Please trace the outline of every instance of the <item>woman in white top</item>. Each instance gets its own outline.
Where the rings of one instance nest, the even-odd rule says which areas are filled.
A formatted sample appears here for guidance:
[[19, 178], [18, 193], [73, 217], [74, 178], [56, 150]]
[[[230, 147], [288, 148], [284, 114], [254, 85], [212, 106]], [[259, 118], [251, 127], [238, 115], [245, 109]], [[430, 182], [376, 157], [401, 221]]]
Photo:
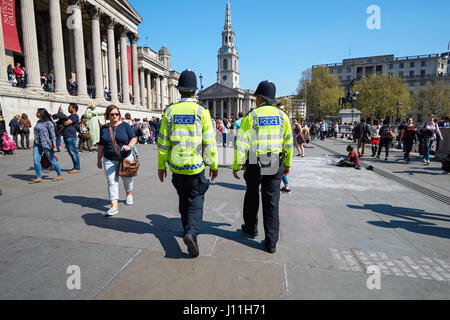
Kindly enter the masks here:
[[424, 153], [424, 157], [423, 161], [426, 165], [431, 163], [430, 158], [430, 154], [431, 148], [435, 140], [438, 139], [443, 140], [443, 138], [438, 125], [437, 124], [437, 123], [433, 121], [436, 119], [435, 115], [431, 114], [428, 118], [426, 123], [423, 126], [423, 130], [424, 128], [426, 138], [425, 139], [426, 141]]
[[372, 157], [375, 157], [377, 153], [378, 146], [380, 141], [380, 137], [379, 133], [380, 129], [380, 125], [379, 125], [377, 120], [375, 120], [373, 121], [373, 125], [371, 128], [371, 137], [372, 153]]

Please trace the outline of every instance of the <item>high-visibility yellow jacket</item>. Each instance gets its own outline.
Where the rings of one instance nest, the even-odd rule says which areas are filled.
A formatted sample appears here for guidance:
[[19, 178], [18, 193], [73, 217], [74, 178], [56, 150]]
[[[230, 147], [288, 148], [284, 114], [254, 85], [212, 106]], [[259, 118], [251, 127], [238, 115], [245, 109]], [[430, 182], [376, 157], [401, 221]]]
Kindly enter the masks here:
[[290, 167], [293, 155], [293, 137], [290, 122], [288, 116], [280, 109], [270, 104], [262, 104], [247, 115], [243, 119], [236, 142], [233, 166], [233, 170], [239, 170], [249, 157], [249, 151], [253, 151], [257, 156], [270, 154], [274, 155], [282, 153], [283, 151], [287, 154], [284, 160], [285, 167]]
[[166, 108], [164, 112], [158, 137], [158, 170], [165, 170], [167, 162], [171, 171], [178, 174], [193, 175], [200, 173], [205, 169], [205, 165], [209, 165], [212, 170], [218, 170], [218, 159], [215, 127], [213, 130], [210, 112], [197, 102], [190, 99], [189, 100], [172, 104]]

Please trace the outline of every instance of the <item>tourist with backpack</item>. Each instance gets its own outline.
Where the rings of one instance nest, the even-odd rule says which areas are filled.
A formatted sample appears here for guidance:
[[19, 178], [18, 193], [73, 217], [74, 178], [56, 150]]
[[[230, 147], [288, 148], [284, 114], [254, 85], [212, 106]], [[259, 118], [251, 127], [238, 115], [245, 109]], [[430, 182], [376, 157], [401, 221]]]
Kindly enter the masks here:
[[36, 179], [35, 179], [29, 183], [38, 183], [42, 182], [42, 169], [41, 160], [45, 156], [55, 169], [58, 175], [53, 181], [58, 181], [62, 180], [62, 175], [60, 167], [53, 154], [57, 151], [56, 144], [55, 126], [51, 116], [45, 108], [39, 108], [36, 115], [39, 120], [34, 127], [34, 144], [33, 149], [34, 167], [36, 174]]
[[[30, 133], [30, 129], [32, 126], [30, 121], [28, 118], [27, 114], [23, 113], [18, 125], [18, 132], [20, 135], [21, 149], [24, 149], [29, 150], [30, 148], [30, 138], [29, 140]], [[25, 143], [26, 140], [26, 145]]]
[[9, 123], [10, 130], [10, 134], [13, 138], [13, 140], [16, 146], [17, 146], [18, 142], [18, 128], [20, 117], [21, 119], [20, 115], [16, 115]]
[[388, 121], [387, 119], [383, 121], [383, 124], [379, 132], [380, 138], [380, 142], [378, 151], [377, 158], [381, 158], [380, 157], [383, 147], [385, 147], [386, 155], [385, 160], [387, 161], [389, 156], [389, 152], [390, 146], [394, 137], [393, 133], [392, 133], [390, 124], [389, 123], [389, 119]]

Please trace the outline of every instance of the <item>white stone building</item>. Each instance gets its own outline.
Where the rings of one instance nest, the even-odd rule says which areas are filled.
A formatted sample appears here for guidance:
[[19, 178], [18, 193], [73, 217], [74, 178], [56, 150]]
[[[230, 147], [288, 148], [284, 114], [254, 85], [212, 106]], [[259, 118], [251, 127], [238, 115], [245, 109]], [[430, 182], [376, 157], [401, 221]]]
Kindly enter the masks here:
[[450, 83], [450, 74], [448, 73], [449, 61], [449, 52], [439, 54], [432, 54], [415, 56], [399, 57], [395, 57], [393, 54], [389, 55], [345, 59], [340, 63], [320, 65], [314, 65], [313, 68], [320, 66], [327, 66], [332, 74], [338, 76], [345, 86], [349, 86], [353, 83], [373, 74], [381, 74], [387, 76], [391, 75], [403, 78], [407, 85], [416, 92], [429, 81], [442, 79]]
[[208, 107], [213, 117], [217, 119], [230, 118], [235, 120], [240, 112], [246, 113], [252, 108], [256, 106], [256, 99], [253, 95], [254, 91], [241, 89], [239, 87], [239, 56], [234, 42], [235, 38], [235, 34], [232, 28], [231, 19], [231, 13], [229, 1], [227, 1], [226, 10], [226, 15], [224, 28], [222, 34], [222, 45], [217, 54], [218, 61], [217, 82], [205, 89], [199, 92], [199, 98], [202, 103]]
[[[0, 32], [0, 73], [0, 102], [7, 122], [16, 114], [27, 113], [33, 124], [37, 121], [35, 116], [37, 108], [45, 108], [51, 113], [56, 113], [60, 105], [66, 111], [69, 103], [77, 103], [80, 108], [78, 114], [82, 115], [89, 104], [94, 103], [102, 110], [111, 104], [117, 105], [124, 113], [128, 112], [134, 117], [141, 118], [161, 115], [166, 105], [178, 99], [178, 92], [172, 88], [178, 82], [179, 74], [171, 69], [171, 55], [164, 45], [157, 54], [149, 48], [138, 47], [138, 26], [143, 20], [127, 0], [16, 0], [15, 5], [15, 17], [21, 53], [5, 50], [4, 33]], [[27, 85], [25, 89], [11, 86], [6, 72], [8, 64], [13, 66], [18, 62], [26, 67], [27, 77]], [[45, 72], [54, 74], [53, 88], [48, 92], [42, 89], [40, 76]], [[71, 78], [78, 83], [77, 96], [69, 95], [66, 82]], [[106, 101], [104, 95], [105, 87], [111, 92], [111, 101]], [[134, 97], [133, 103], [130, 102], [130, 96]]]

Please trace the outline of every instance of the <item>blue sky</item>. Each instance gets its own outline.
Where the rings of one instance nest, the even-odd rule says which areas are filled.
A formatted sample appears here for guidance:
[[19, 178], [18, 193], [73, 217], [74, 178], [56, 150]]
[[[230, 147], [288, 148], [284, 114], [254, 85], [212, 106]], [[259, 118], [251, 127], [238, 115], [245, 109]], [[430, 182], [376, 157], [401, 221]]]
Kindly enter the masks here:
[[[297, 87], [302, 71], [316, 64], [335, 63], [347, 58], [389, 54], [400, 56], [428, 54], [445, 52], [450, 38], [450, 19], [448, 13], [449, 5], [447, 0], [418, 1], [394, 0], [320, 0], [312, 1], [290, 0], [230, 0], [233, 30], [236, 34], [235, 42], [240, 58], [240, 88], [255, 90], [260, 81], [270, 79], [276, 84], [278, 96], [292, 94]], [[208, 86], [216, 82], [217, 60], [217, 52], [221, 45], [221, 34], [225, 20], [226, 0], [129, 0], [143, 18], [143, 23], [139, 26], [140, 40], [139, 45], [149, 46], [157, 52], [164, 42], [172, 55], [172, 68], [180, 72], [189, 67], [195, 72], [204, 76], [203, 85]], [[378, 5], [381, 11], [381, 30], [368, 30], [366, 23], [370, 15], [365, 12], [370, 5]]]

